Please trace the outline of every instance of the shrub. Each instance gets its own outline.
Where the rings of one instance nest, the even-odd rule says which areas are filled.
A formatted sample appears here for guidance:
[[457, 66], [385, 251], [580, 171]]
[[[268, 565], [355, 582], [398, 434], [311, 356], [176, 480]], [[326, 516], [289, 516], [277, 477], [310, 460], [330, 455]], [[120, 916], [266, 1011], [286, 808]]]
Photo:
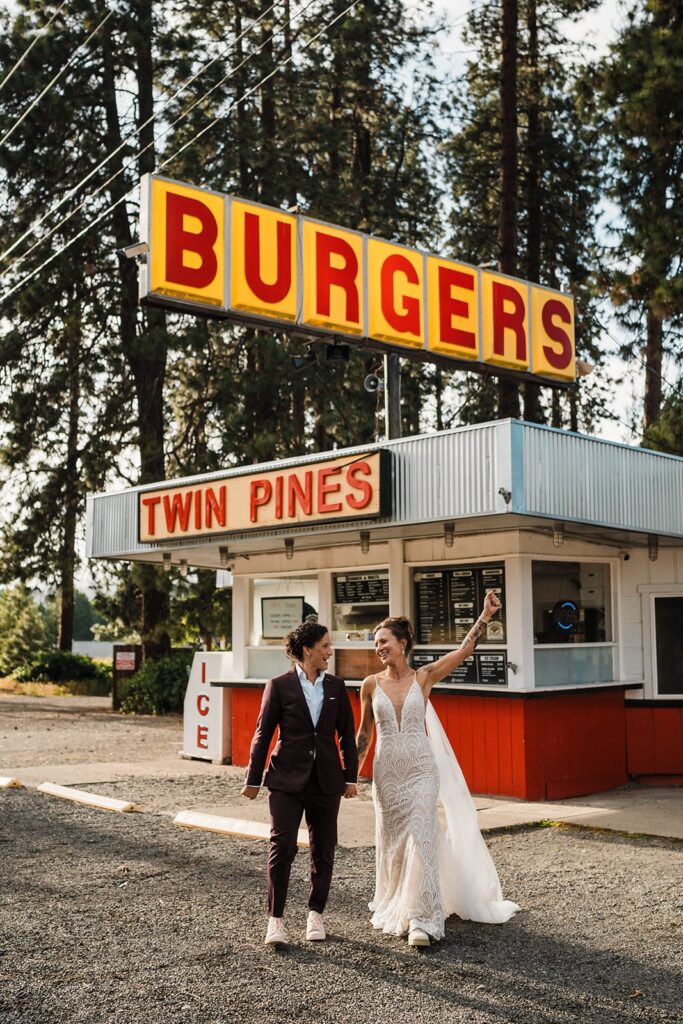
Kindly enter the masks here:
[[192, 654], [187, 652], [179, 652], [154, 660], [147, 660], [138, 672], [120, 683], [120, 707], [123, 712], [131, 713], [161, 715], [173, 712], [181, 712], [192, 658]]
[[96, 662], [89, 657], [64, 651], [50, 651], [38, 654], [11, 674], [19, 682], [52, 682], [56, 683], [76, 681], [93, 684], [86, 687], [85, 692], [91, 693], [95, 692], [105, 695], [111, 692], [111, 668]]

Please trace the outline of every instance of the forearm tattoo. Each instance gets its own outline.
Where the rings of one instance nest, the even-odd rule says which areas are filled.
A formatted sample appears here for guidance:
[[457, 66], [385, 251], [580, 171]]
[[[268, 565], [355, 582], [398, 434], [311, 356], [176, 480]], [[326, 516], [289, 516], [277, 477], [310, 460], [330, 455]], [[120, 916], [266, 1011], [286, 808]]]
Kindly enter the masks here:
[[480, 616], [461, 644], [461, 648], [469, 646], [476, 647], [482, 637], [486, 635], [487, 626], [487, 622]]
[[357, 737], [357, 747], [358, 751], [359, 761], [362, 761], [366, 754], [368, 749], [369, 745], [368, 737], [363, 733], [359, 733]]

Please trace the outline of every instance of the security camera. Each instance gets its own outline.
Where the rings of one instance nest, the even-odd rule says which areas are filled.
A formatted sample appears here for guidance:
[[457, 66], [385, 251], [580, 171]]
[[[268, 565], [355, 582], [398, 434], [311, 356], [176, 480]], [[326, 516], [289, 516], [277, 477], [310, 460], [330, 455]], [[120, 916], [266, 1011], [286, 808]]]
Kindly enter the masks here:
[[624, 561], [629, 561], [631, 556], [629, 552], [624, 550], [620, 550], [619, 553], [620, 558]]
[[384, 380], [376, 374], [370, 373], [372, 374], [367, 375], [363, 385], [365, 390], [370, 393], [374, 393], [379, 391], [383, 391], [385, 386]]
[[132, 259], [146, 255], [149, 251], [149, 246], [147, 242], [143, 241], [138, 241], [117, 250], [117, 254], [126, 258]]

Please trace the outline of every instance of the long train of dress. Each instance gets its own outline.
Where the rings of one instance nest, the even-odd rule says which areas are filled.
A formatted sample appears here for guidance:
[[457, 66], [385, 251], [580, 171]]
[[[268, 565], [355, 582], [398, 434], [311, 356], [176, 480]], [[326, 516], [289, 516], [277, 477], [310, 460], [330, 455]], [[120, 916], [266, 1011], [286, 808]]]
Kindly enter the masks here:
[[[392, 702], [378, 682], [372, 698], [377, 739], [373, 772], [373, 797], [376, 815], [376, 890], [371, 906], [373, 927], [399, 936], [416, 926], [437, 940], [445, 935], [445, 919], [454, 912], [464, 919], [502, 924], [520, 908], [514, 903], [503, 899], [497, 873], [478, 826], [474, 804], [454, 754], [432, 706], [426, 703], [415, 678], [403, 704], [400, 725]], [[437, 810], [439, 798], [445, 807], [446, 831], [442, 829]]]

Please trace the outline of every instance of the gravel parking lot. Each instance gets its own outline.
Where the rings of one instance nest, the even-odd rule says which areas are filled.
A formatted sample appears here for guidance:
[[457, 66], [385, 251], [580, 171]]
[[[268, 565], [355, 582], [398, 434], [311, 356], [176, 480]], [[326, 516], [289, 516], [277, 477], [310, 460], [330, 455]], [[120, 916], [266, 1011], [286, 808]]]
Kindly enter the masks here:
[[409, 949], [404, 942], [372, 932], [365, 907], [372, 890], [373, 850], [340, 849], [328, 918], [329, 941], [315, 945], [304, 942], [306, 852], [298, 854], [287, 913], [294, 946], [280, 954], [263, 946], [265, 844], [176, 828], [165, 812], [118, 815], [73, 805], [27, 789], [0, 792], [0, 858], [2, 877], [0, 912], [0, 1020], [9, 1024], [103, 1024], [251, 1024], [418, 1024], [440, 1022], [551, 1024], [570, 1021], [605, 1024], [681, 1021], [683, 846], [665, 839], [637, 839], [573, 828], [546, 828], [498, 834], [488, 838], [507, 893], [526, 909], [500, 928], [450, 919], [446, 941], [425, 951]]

